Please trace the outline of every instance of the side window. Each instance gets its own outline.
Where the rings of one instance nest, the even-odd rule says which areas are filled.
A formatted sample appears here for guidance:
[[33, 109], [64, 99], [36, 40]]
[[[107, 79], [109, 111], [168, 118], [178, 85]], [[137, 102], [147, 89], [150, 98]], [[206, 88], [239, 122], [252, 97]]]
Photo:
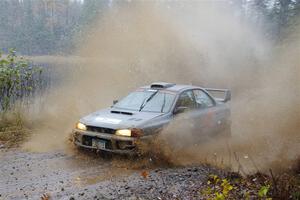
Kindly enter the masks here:
[[192, 90], [188, 90], [190, 91], [186, 91], [181, 94], [180, 95], [177, 101], [176, 106], [177, 107], [187, 107], [189, 109], [194, 109], [196, 105], [196, 103], [194, 99], [194, 96]]
[[197, 108], [203, 108], [212, 107], [214, 104], [213, 100], [204, 92], [201, 90], [193, 90], [197, 106]]

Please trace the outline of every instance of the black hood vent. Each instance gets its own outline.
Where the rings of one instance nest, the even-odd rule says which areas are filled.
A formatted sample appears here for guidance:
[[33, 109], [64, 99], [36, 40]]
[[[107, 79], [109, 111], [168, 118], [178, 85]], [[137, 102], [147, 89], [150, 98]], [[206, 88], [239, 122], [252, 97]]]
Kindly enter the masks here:
[[121, 111], [118, 111], [112, 110], [111, 113], [120, 114], [129, 115], [133, 115], [133, 113]]

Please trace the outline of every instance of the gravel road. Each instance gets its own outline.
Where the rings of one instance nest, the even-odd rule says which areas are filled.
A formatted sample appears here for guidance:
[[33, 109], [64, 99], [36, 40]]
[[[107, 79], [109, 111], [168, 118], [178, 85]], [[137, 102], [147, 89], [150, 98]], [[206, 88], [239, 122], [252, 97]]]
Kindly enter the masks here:
[[214, 170], [206, 166], [174, 167], [170, 167], [154, 165], [147, 159], [131, 159], [124, 157], [102, 157], [99, 155], [88, 153], [76, 153], [68, 154], [61, 152], [36, 153], [19, 150], [4, 150], [0, 150], [0, 199], [41, 199], [43, 194], [51, 198], [47, 199], [150, 199], [194, 199], [199, 199], [199, 190], [206, 179], [208, 174], [215, 173]]

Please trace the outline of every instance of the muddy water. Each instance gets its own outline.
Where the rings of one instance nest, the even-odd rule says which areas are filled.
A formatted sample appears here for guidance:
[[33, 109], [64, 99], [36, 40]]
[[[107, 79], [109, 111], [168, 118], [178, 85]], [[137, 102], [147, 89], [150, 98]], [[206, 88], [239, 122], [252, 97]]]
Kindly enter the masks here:
[[61, 152], [39, 153], [24, 152], [17, 150], [5, 151], [0, 152], [0, 199], [39, 199], [44, 193], [52, 194], [63, 197], [67, 194], [73, 193], [78, 190], [101, 181], [109, 180], [113, 178], [117, 178], [127, 176], [138, 170], [128, 169], [126, 162], [122, 163], [122, 159], [118, 161], [110, 158], [100, 158], [99, 155], [86, 155], [82, 153], [77, 155], [68, 155]]

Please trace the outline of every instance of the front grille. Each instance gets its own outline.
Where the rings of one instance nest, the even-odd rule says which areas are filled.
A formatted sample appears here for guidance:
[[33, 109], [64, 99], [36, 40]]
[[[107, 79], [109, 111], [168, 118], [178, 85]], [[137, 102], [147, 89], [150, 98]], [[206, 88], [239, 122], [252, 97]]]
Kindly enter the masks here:
[[113, 129], [101, 127], [89, 126], [87, 126], [87, 131], [102, 133], [113, 134], [115, 133], [115, 130]]
[[108, 149], [112, 149], [112, 144], [110, 140], [104, 139], [101, 138], [101, 139], [98, 138], [93, 136], [83, 135], [82, 140], [82, 144], [86, 145], [87, 146], [92, 146], [92, 142], [93, 138], [95, 140], [100, 140], [105, 141], [105, 148]]

